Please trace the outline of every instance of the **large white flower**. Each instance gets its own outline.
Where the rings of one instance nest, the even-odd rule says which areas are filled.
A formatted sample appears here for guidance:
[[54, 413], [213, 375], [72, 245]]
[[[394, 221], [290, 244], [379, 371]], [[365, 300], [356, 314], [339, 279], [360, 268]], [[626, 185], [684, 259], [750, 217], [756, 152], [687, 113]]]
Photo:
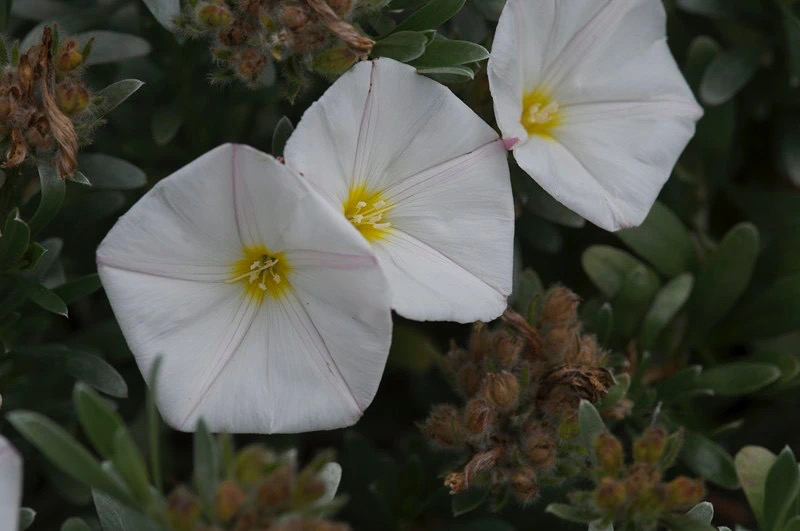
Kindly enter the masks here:
[[414, 69], [388, 58], [358, 64], [341, 78], [306, 112], [286, 147], [286, 163], [306, 178], [357, 228], [372, 245], [389, 282], [393, 307], [403, 316], [418, 320], [450, 320], [464, 322], [495, 319], [505, 308], [511, 285], [513, 249], [513, 205], [508, 172], [507, 154], [495, 131], [445, 87], [416, 73]]
[[0, 436], [0, 531], [17, 531], [22, 491], [22, 460], [17, 452], [6, 439]]
[[641, 224], [691, 136], [702, 113], [668, 49], [665, 36], [666, 17], [661, 0], [508, 0], [499, 22], [488, 67], [497, 120], [508, 145], [515, 143], [513, 151], [518, 164], [560, 202], [600, 227], [611, 231]]
[[391, 342], [391, 318], [388, 288], [371, 250], [355, 229], [294, 174], [271, 157], [246, 146], [225, 145], [215, 149], [158, 183], [114, 226], [97, 251], [98, 270], [120, 326], [144, 376], [149, 377], [154, 359], [163, 354], [157, 385], [158, 404], [167, 421], [178, 429], [191, 430], [202, 416], [212, 429], [234, 432], [290, 432], [337, 428], [354, 423], [371, 401], [377, 389]]

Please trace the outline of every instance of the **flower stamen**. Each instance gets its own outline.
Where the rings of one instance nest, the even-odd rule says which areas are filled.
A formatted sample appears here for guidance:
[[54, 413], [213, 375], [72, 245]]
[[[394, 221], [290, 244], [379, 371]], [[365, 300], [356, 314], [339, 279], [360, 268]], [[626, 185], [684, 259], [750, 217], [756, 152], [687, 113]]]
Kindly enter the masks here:
[[234, 276], [225, 282], [232, 283], [246, 281], [248, 293], [260, 299], [267, 292], [274, 296], [280, 296], [289, 285], [282, 284], [283, 278], [281, 273], [286, 274], [289, 270], [288, 264], [280, 253], [271, 254], [263, 248], [248, 248], [244, 250], [246, 258], [237, 263], [234, 267]]
[[521, 123], [530, 135], [536, 135], [550, 138], [552, 130], [561, 123], [560, 106], [545, 90], [537, 89], [525, 95], [523, 99], [523, 110], [521, 118]]
[[382, 239], [393, 225], [386, 219], [387, 212], [394, 207], [381, 198], [381, 194], [369, 191], [362, 184], [351, 187], [348, 197], [343, 206], [345, 216], [367, 239], [372, 241]]

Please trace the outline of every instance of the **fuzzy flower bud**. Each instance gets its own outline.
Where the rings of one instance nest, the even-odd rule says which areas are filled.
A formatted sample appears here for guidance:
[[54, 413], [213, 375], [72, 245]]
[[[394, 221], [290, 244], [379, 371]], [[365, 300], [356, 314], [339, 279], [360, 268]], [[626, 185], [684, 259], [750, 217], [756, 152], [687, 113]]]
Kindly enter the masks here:
[[635, 441], [633, 447], [633, 456], [636, 463], [654, 464], [660, 459], [664, 452], [667, 439], [667, 434], [665, 430], [659, 427], [650, 426], [645, 431], [640, 438]]
[[294, 506], [302, 506], [310, 504], [316, 501], [324, 495], [326, 491], [325, 484], [319, 479], [315, 477], [305, 477], [300, 480], [292, 492], [292, 501]]
[[78, 49], [78, 42], [73, 39], [68, 39], [60, 48], [55, 59], [55, 64], [58, 71], [63, 72], [69, 72], [77, 68], [83, 64], [84, 58], [82, 54]]
[[214, 28], [222, 28], [227, 26], [233, 21], [233, 15], [229, 9], [223, 4], [203, 2], [197, 5], [196, 13], [198, 20], [207, 27]]
[[281, 11], [279, 15], [279, 21], [281, 25], [294, 32], [301, 32], [311, 19], [311, 14], [305, 6], [297, 5], [286, 5]]
[[444, 404], [435, 407], [423, 426], [423, 432], [436, 443], [446, 447], [456, 447], [464, 443], [464, 435], [461, 420], [458, 410], [450, 405]]
[[55, 90], [56, 96], [56, 101], [59, 108], [67, 115], [74, 115], [79, 113], [86, 109], [89, 104], [90, 98], [89, 92], [83, 84], [72, 81], [66, 81], [58, 85]]
[[226, 480], [218, 486], [215, 495], [215, 515], [223, 522], [229, 522], [239, 510], [246, 500], [246, 494], [236, 482], [232, 480]]
[[250, 80], [254, 79], [263, 71], [267, 64], [267, 58], [254, 48], [244, 48], [232, 56], [232, 63], [237, 74], [242, 78], [246, 80]]
[[670, 481], [666, 486], [666, 504], [669, 509], [674, 510], [685, 510], [692, 507], [701, 501], [705, 495], [705, 489], [702, 481], [692, 479], [684, 476], [680, 476]]
[[273, 466], [277, 459], [274, 453], [263, 446], [257, 445], [251, 445], [241, 450], [237, 455], [234, 461], [234, 466], [233, 477], [240, 483], [246, 486], [250, 486], [255, 484], [264, 479], [268, 470]]
[[261, 506], [267, 508], [275, 508], [285, 504], [290, 500], [294, 475], [294, 471], [290, 465], [284, 465], [279, 468], [270, 474], [264, 482], [258, 487], [257, 497]]
[[556, 441], [553, 433], [540, 424], [534, 424], [526, 431], [522, 449], [527, 460], [535, 469], [547, 468], [551, 466], [555, 463], [556, 455]]
[[34, 70], [27, 56], [21, 56], [18, 67], [18, 79], [21, 95], [27, 95], [31, 93], [33, 89], [34, 77]]
[[561, 326], [570, 325], [576, 321], [577, 317], [577, 311], [580, 299], [577, 295], [567, 288], [562, 286], [555, 286], [548, 291], [545, 297], [543, 304], [541, 318], [544, 324], [551, 326]]
[[539, 488], [536, 479], [536, 473], [531, 467], [524, 467], [513, 472], [510, 479], [510, 484], [513, 494], [524, 504], [532, 503], [539, 495]]
[[519, 383], [515, 375], [507, 371], [503, 371], [498, 373], [490, 373], [486, 375], [483, 387], [483, 395], [488, 402], [496, 407], [501, 412], [507, 413], [516, 409], [518, 405], [520, 392]]
[[594, 440], [594, 450], [597, 457], [599, 471], [602, 475], [609, 476], [616, 476], [622, 468], [624, 458], [622, 444], [615, 436], [608, 432], [603, 432]]
[[179, 486], [167, 497], [167, 519], [171, 529], [175, 531], [193, 531], [200, 520], [201, 514], [201, 508], [197, 500], [191, 492], [183, 486]]
[[467, 362], [459, 368], [456, 377], [458, 388], [464, 396], [469, 397], [474, 396], [480, 390], [480, 386], [483, 379], [483, 374], [477, 365], [471, 362]]
[[504, 369], [509, 369], [517, 363], [522, 346], [519, 339], [506, 332], [499, 332], [494, 339], [494, 348], [492, 352], [493, 359]]
[[470, 434], [477, 435], [482, 435], [486, 433], [494, 423], [496, 416], [494, 409], [484, 400], [477, 398], [469, 401], [466, 406], [464, 414], [464, 423], [467, 430]]
[[622, 507], [626, 501], [626, 489], [623, 483], [610, 478], [603, 478], [597, 486], [593, 496], [595, 505], [602, 510], [607, 511], [615, 511]]

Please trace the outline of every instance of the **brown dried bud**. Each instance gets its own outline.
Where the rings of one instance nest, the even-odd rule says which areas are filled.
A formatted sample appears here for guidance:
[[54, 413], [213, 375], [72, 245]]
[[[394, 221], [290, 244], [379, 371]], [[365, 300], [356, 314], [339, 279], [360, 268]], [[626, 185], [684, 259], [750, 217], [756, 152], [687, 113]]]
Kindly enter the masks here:
[[645, 431], [634, 443], [633, 448], [633, 458], [636, 463], [654, 464], [660, 459], [664, 452], [668, 436], [665, 430], [659, 427], [653, 426], [649, 426]]
[[82, 54], [78, 49], [78, 42], [73, 39], [69, 39], [61, 45], [57, 53], [55, 61], [56, 69], [60, 72], [68, 72], [77, 68], [83, 64], [84, 58]]
[[518, 338], [506, 332], [498, 332], [494, 338], [494, 347], [492, 351], [492, 357], [502, 368], [509, 369], [516, 365], [519, 358], [519, 354], [522, 348], [522, 341]]
[[286, 5], [281, 11], [279, 15], [279, 21], [281, 25], [294, 32], [300, 32], [311, 21], [311, 14], [307, 8], [298, 4], [294, 4], [290, 5]]
[[497, 462], [503, 454], [504, 450], [502, 446], [498, 446], [488, 451], [474, 455], [465, 467], [464, 472], [467, 484], [471, 483], [475, 476], [490, 471], [495, 468]]
[[449, 474], [445, 477], [444, 484], [449, 490], [449, 492], [451, 495], [460, 493], [466, 490], [467, 486], [465, 474], [461, 472], [455, 472]]
[[613, 435], [609, 432], [603, 432], [597, 436], [594, 442], [594, 451], [597, 458], [598, 466], [598, 470], [601, 475], [612, 476], [618, 475], [622, 468], [624, 457], [622, 445], [620, 441]]
[[185, 487], [179, 486], [167, 497], [167, 520], [171, 529], [175, 531], [193, 531], [200, 520], [201, 514], [201, 508], [195, 496]]
[[540, 424], [531, 424], [526, 430], [522, 447], [526, 460], [536, 469], [541, 469], [550, 467], [555, 463], [556, 457], [556, 441], [554, 433], [551, 430]]
[[268, 449], [259, 445], [252, 445], [244, 448], [238, 453], [234, 461], [233, 472], [234, 479], [246, 486], [250, 486], [259, 482], [265, 478], [267, 471], [273, 467], [277, 459], [276, 455]]
[[472, 328], [467, 347], [469, 354], [473, 361], [478, 362], [482, 362], [489, 354], [493, 349], [493, 337], [487, 328], [485, 323], [481, 322], [476, 322]]
[[18, 166], [26, 159], [28, 152], [28, 147], [23, 135], [19, 129], [15, 128], [11, 130], [11, 140], [9, 148], [6, 154], [6, 161], [4, 165], [5, 167], [12, 168]]
[[422, 428], [424, 433], [436, 443], [446, 447], [457, 447], [464, 443], [464, 435], [462, 427], [461, 416], [456, 408], [451, 405], [445, 404], [435, 406]]
[[21, 95], [23, 99], [27, 99], [32, 95], [33, 91], [34, 77], [35, 79], [34, 69], [28, 59], [27, 54], [20, 57], [17, 73], [18, 71], [18, 81]]
[[593, 496], [595, 504], [601, 510], [614, 512], [621, 508], [626, 502], [627, 495], [625, 485], [621, 482], [608, 478], [602, 478], [596, 488]]
[[565, 361], [570, 364], [581, 365], [589, 367], [597, 367], [605, 355], [597, 342], [596, 336], [585, 334], [579, 338], [579, 350], [573, 355], [567, 355]]
[[223, 4], [203, 2], [196, 7], [196, 14], [199, 21], [207, 27], [216, 28], [222, 28], [228, 26], [233, 20], [233, 15], [229, 9]]
[[705, 488], [703, 482], [699, 480], [694, 480], [684, 476], [680, 476], [670, 481], [666, 486], [666, 504], [669, 509], [674, 510], [685, 510], [690, 508], [702, 501], [705, 496]]
[[487, 374], [483, 384], [483, 395], [487, 401], [501, 412], [505, 413], [510, 412], [516, 409], [519, 403], [519, 398], [520, 394], [519, 383], [515, 375], [507, 371], [504, 371]]
[[350, 12], [352, 8], [353, 4], [352, 0], [327, 0], [327, 3], [336, 14], [341, 17], [346, 17]]
[[283, 505], [289, 501], [291, 497], [294, 478], [294, 469], [289, 465], [283, 465], [271, 473], [259, 487], [257, 493], [257, 498], [259, 503], [262, 507], [272, 509]]
[[267, 64], [268, 59], [264, 55], [254, 48], [246, 48], [234, 54], [231, 61], [237, 74], [245, 80], [253, 80], [263, 71]]
[[535, 471], [529, 467], [524, 467], [512, 472], [510, 480], [510, 484], [513, 494], [524, 504], [532, 503], [539, 495], [539, 489]]
[[567, 288], [562, 286], [555, 286], [549, 290], [545, 296], [542, 309], [541, 317], [543, 324], [550, 326], [570, 326], [577, 320], [577, 311], [580, 299], [577, 295]]
[[464, 413], [464, 423], [468, 432], [474, 435], [483, 435], [488, 432], [494, 423], [496, 418], [495, 410], [483, 399], [477, 398], [469, 401], [466, 406]]
[[86, 109], [89, 104], [90, 98], [89, 92], [83, 84], [72, 81], [65, 81], [56, 86], [56, 101], [59, 108], [67, 115], [74, 115], [79, 113]]
[[47, 119], [44, 115], [38, 113], [29, 120], [28, 128], [25, 133], [25, 137], [28, 145], [34, 148], [39, 152], [48, 152], [53, 150], [54, 146], [54, 141], [51, 132], [50, 125]]
[[483, 380], [483, 374], [477, 364], [470, 362], [468, 362], [459, 368], [456, 379], [458, 387], [461, 392], [465, 397], [469, 397], [473, 396], [479, 392], [481, 384]]
[[321, 25], [315, 22], [311, 22], [303, 27], [302, 31], [294, 33], [290, 48], [294, 53], [302, 55], [312, 53], [317, 51], [325, 45], [328, 39], [329, 35], [326, 29]]
[[542, 339], [542, 347], [546, 357], [553, 363], [569, 363], [568, 360], [577, 359], [580, 348], [580, 338], [577, 332], [577, 328], [573, 326], [557, 326], [549, 329]]
[[222, 30], [219, 34], [219, 39], [224, 45], [232, 47], [238, 46], [244, 44], [248, 38], [248, 32], [241, 24], [235, 24]]
[[232, 480], [226, 480], [217, 487], [215, 494], [215, 515], [224, 523], [228, 523], [239, 510], [246, 500], [246, 494], [238, 484]]

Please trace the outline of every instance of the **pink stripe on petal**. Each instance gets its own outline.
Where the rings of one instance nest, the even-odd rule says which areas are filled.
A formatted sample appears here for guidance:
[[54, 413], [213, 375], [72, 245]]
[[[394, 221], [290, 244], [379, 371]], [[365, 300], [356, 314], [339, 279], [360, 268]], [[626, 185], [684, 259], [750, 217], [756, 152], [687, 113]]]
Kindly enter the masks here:
[[510, 151], [519, 143], [520, 139], [517, 137], [512, 137], [508, 138], [502, 138], [503, 144], [506, 150]]

